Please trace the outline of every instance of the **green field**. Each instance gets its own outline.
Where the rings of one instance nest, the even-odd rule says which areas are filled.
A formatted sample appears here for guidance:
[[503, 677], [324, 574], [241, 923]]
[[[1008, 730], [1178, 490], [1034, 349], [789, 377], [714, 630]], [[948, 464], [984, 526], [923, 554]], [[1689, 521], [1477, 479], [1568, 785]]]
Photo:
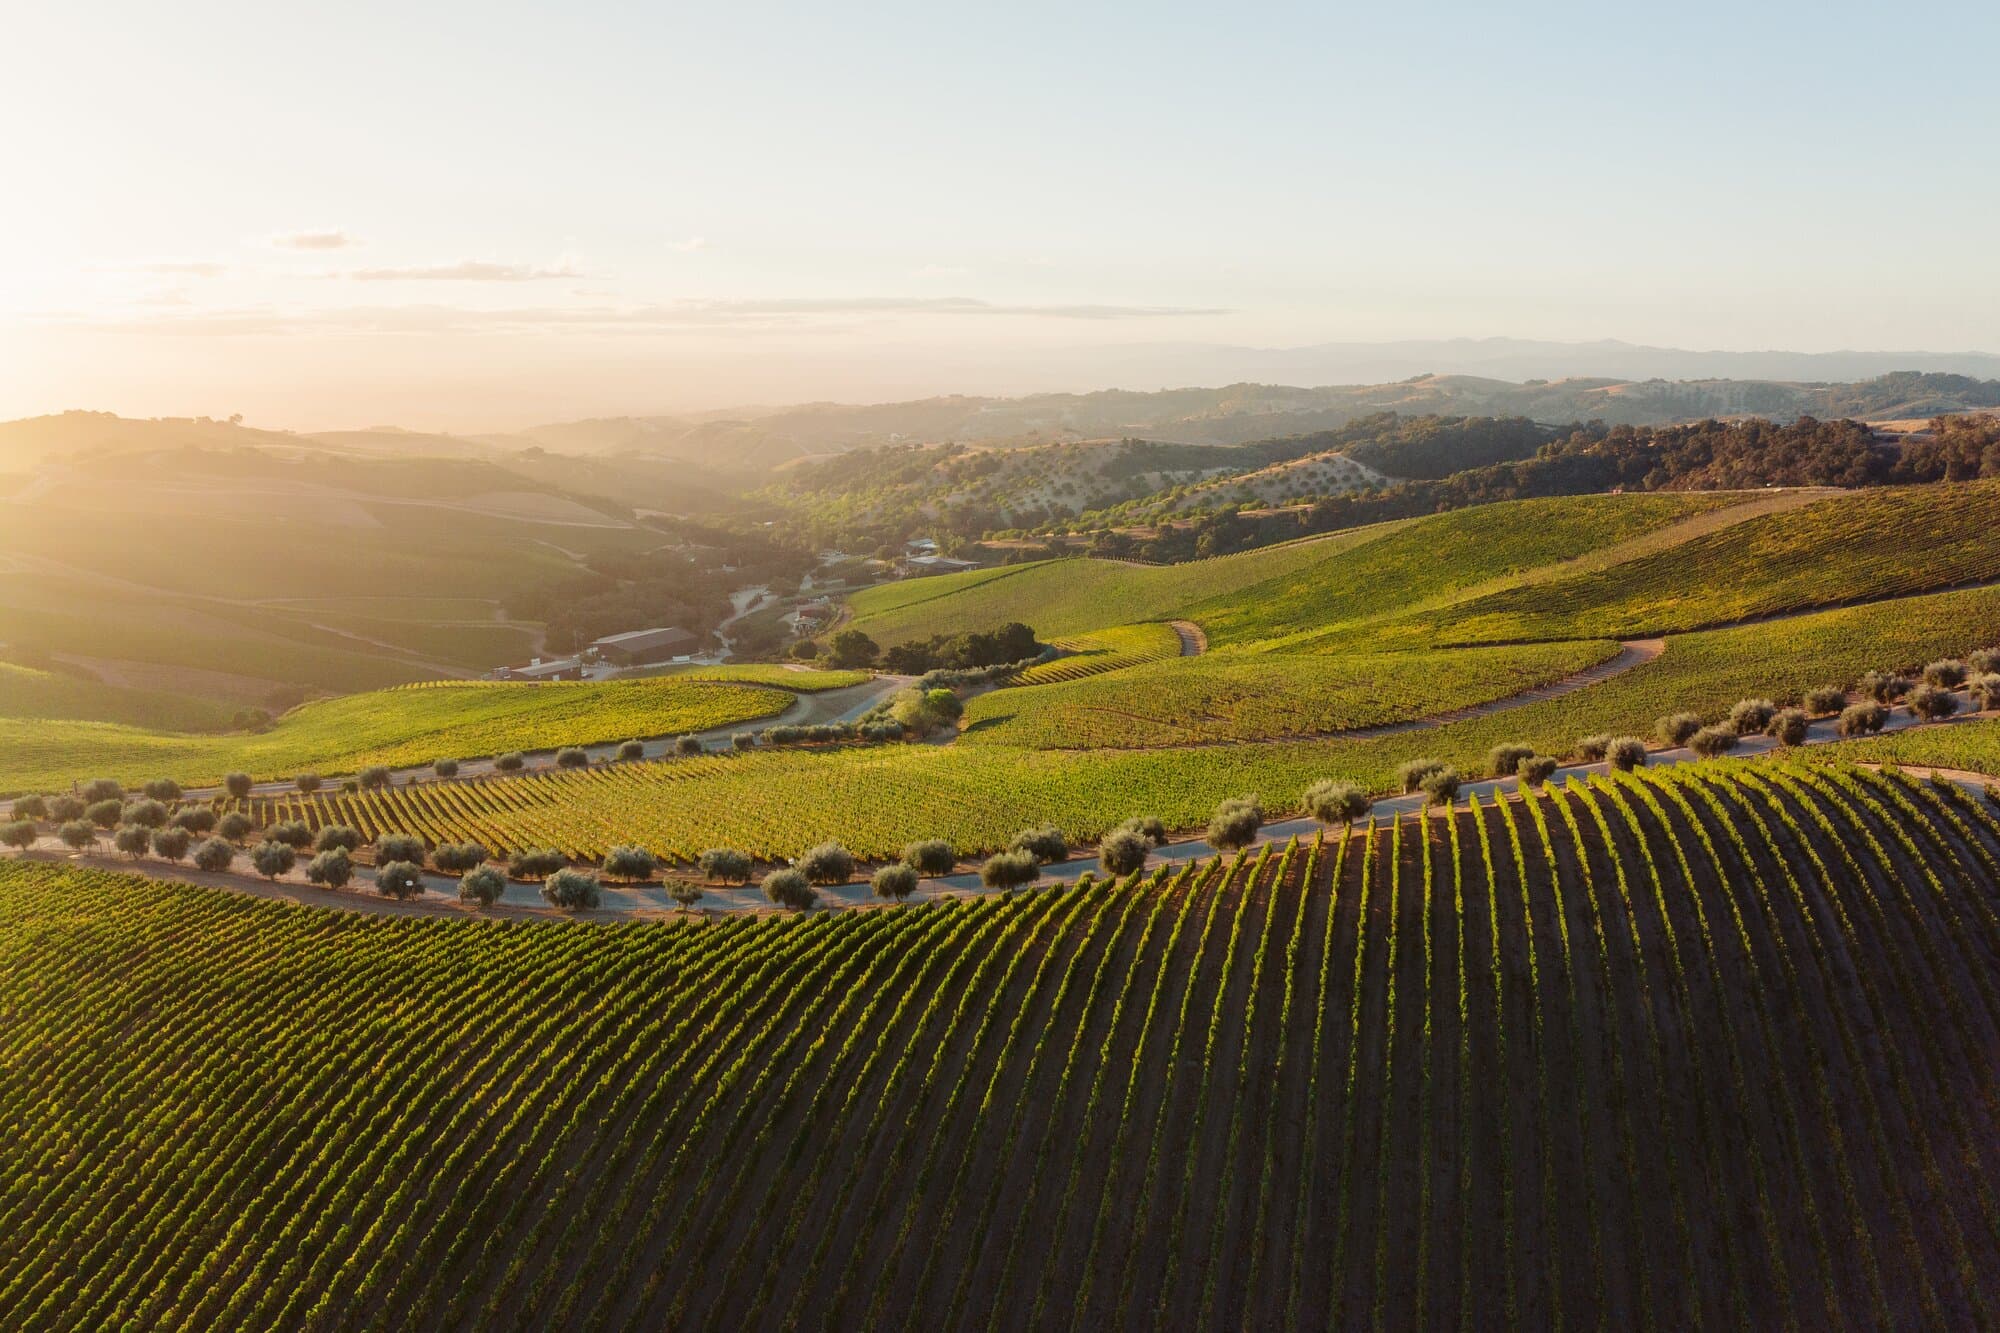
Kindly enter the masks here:
[[147, 728], [184, 731], [219, 730], [229, 725], [233, 710], [219, 704], [165, 692], [126, 689], [65, 671], [45, 670], [0, 661], [0, 718], [100, 720]]
[[1428, 654], [1236, 654], [1225, 650], [1190, 659], [1174, 657], [1065, 683], [1001, 690], [972, 699], [965, 718], [965, 742], [1045, 749], [1130, 748], [1309, 735], [1414, 720], [1498, 699], [1556, 681], [1617, 655], [1620, 645], [1606, 640]]
[[598, 928], [340, 913], [57, 865], [0, 862], [0, 1168], [0, 1325], [23, 1328], [1331, 1327], [1977, 1327], [2000, 1299], [2000, 1069], [1991, 1058], [1999, 822], [1969, 799], [1851, 771], [1735, 764], [1610, 780], [1115, 882], [856, 912]]
[[801, 670], [779, 664], [755, 663], [726, 663], [713, 665], [689, 665], [666, 668], [659, 673], [662, 677], [688, 681], [731, 682], [772, 686], [799, 693], [817, 693], [862, 684], [872, 678], [868, 672], [855, 670]]
[[416, 766], [436, 760], [672, 734], [753, 721], [783, 712], [794, 696], [779, 690], [749, 686], [668, 679], [542, 684], [451, 682], [350, 696], [308, 704], [286, 714], [266, 733], [194, 736], [92, 722], [55, 722], [0, 718], [0, 791], [51, 789], [102, 775], [131, 783], [168, 775], [190, 786], [213, 784], [229, 771], [245, 771], [260, 779], [288, 777], [307, 770], [333, 776], [372, 764]]
[[1063, 650], [1062, 655], [1050, 661], [1038, 663], [1013, 675], [1006, 683], [1011, 687], [1050, 685], [1101, 675], [1144, 663], [1182, 656], [1183, 647], [1180, 635], [1171, 625], [1152, 622], [1111, 627], [1086, 634], [1055, 639], [1053, 646]]

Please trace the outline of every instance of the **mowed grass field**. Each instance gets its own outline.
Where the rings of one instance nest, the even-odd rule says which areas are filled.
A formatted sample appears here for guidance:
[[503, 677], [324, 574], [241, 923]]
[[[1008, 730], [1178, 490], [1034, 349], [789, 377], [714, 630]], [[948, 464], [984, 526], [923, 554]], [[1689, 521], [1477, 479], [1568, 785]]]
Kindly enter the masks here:
[[525, 749], [540, 749], [686, 732], [752, 721], [781, 713], [794, 699], [788, 692], [760, 686], [662, 678], [621, 681], [554, 683], [447, 682], [354, 695], [303, 705], [258, 734], [188, 735], [104, 723], [0, 718], [0, 791], [54, 789], [102, 775], [130, 783], [168, 775], [188, 785], [213, 785], [227, 772], [244, 771], [259, 779], [290, 777], [307, 770], [331, 777], [373, 764], [404, 766]]
[[[356, 822], [445, 842], [476, 838], [494, 849], [551, 846], [594, 860], [610, 847], [631, 842], [685, 862], [712, 846], [737, 846], [767, 859], [792, 856], [832, 838], [865, 857], [892, 858], [913, 839], [943, 837], [966, 855], [1001, 848], [1022, 827], [1049, 822], [1084, 844], [1133, 815], [1156, 815], [1176, 829], [1199, 828], [1222, 799], [1255, 792], [1272, 815], [1297, 811], [1302, 791], [1319, 778], [1342, 778], [1379, 793], [1394, 790], [1396, 767], [1415, 756], [1435, 757], [1469, 776], [1482, 774], [1492, 746], [1519, 741], [1547, 754], [1571, 754], [1581, 736], [1603, 732], [1649, 737], [1664, 714], [1689, 710], [1716, 721], [1745, 696], [1791, 701], [1818, 686], [1851, 682], [1870, 669], [1906, 667], [2000, 643], [2000, 590], [1985, 589], [1930, 595], [1670, 638], [1660, 658], [1583, 689], [1488, 716], [1368, 738], [1249, 742], [1162, 749], [1069, 750], [980, 743], [971, 735], [949, 745], [900, 745], [763, 752], [622, 765], [611, 769], [364, 793], [337, 807], [303, 809], [310, 822]], [[1007, 690], [987, 696], [1003, 707]]]
[[860, 912], [598, 928], [369, 917], [44, 864], [0, 864], [0, 1108], [10, 1125], [0, 1208], [0, 1321], [9, 1327], [600, 1327], [1345, 1327], [1380, 1321], [1449, 1326], [1976, 1327], [2000, 1299], [2000, 1068], [1992, 1060], [2000, 824], [1969, 797], [1850, 770], [1734, 764], [1608, 780], [1122, 881]]

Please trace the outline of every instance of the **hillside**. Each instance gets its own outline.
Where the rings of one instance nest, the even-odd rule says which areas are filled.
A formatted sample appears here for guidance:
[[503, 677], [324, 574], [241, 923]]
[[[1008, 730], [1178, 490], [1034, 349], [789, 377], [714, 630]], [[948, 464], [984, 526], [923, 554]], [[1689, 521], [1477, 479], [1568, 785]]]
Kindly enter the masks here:
[[2000, 824], [1966, 795], [1858, 772], [1735, 766], [1606, 781], [1142, 879], [874, 912], [604, 930], [350, 916], [46, 865], [0, 864], [0, 1002], [12, 1015], [0, 1094], [24, 1168], [6, 1202], [0, 1317], [14, 1327], [123, 1320], [150, 1328], [440, 1326], [507, 1316], [527, 1324], [1035, 1326], [1348, 1324], [1394, 1309], [1445, 1325], [1503, 1310], [1523, 1323], [1969, 1326], [2000, 1297], [1992, 1198], [2000, 1159], [1992, 1061]]

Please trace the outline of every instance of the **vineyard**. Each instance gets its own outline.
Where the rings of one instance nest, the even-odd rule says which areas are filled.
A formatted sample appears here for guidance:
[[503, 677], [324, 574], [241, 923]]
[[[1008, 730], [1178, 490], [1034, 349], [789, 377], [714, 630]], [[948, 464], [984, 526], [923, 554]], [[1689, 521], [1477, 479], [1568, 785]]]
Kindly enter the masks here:
[[[1617, 655], [1616, 642], [1590, 641], [1460, 650], [1455, 652], [1332, 655], [1211, 653], [1195, 659], [1180, 659], [1176, 636], [1174, 657], [1107, 676], [1074, 679], [1061, 687], [1003, 691], [974, 698], [967, 710], [967, 741], [1056, 749], [1128, 748], [1309, 735], [1408, 721], [1491, 701], [1559, 680]], [[1046, 666], [1063, 667], [1071, 659], [1061, 659]]]
[[42, 864], [0, 864], [0, 1102], [11, 1130], [0, 1211], [0, 1321], [9, 1327], [873, 1327], [1676, 1326], [1979, 1326], [2000, 1303], [2000, 992], [2000, 821], [1960, 789], [1843, 768], [1741, 763], [1609, 779], [1118, 881], [865, 912], [610, 928], [359, 917]]
[[782, 712], [793, 700], [789, 693], [754, 685], [685, 681], [671, 678], [538, 684], [450, 681], [403, 687], [307, 704], [283, 716], [267, 732], [210, 736], [154, 731], [112, 724], [0, 718], [0, 792], [44, 788], [105, 776], [136, 783], [167, 772], [189, 785], [211, 785], [233, 770], [261, 778], [285, 778], [306, 770], [331, 776], [372, 764], [407, 766], [454, 758], [672, 734], [753, 721]]
[[1015, 686], [1057, 684], [1089, 678], [1148, 662], [1179, 657], [1182, 651], [1180, 635], [1168, 624], [1153, 622], [1122, 626], [1054, 640], [1052, 645], [1065, 651], [1065, 655], [1027, 668], [1013, 676], [1009, 683]]

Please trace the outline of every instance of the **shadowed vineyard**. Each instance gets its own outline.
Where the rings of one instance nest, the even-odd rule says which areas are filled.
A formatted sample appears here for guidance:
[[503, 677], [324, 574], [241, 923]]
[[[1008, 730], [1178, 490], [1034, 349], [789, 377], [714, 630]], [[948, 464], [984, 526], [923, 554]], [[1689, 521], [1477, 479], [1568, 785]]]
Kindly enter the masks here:
[[1990, 1322], [2000, 1301], [2000, 822], [1960, 789], [1843, 768], [1758, 763], [1628, 775], [1120, 882], [873, 911], [679, 925], [509, 925], [332, 913], [42, 864], [0, 864], [0, 1106], [11, 1129], [0, 1202], [0, 1322], [9, 1327], [1086, 1327], [1316, 1324], [1802, 1326]]

